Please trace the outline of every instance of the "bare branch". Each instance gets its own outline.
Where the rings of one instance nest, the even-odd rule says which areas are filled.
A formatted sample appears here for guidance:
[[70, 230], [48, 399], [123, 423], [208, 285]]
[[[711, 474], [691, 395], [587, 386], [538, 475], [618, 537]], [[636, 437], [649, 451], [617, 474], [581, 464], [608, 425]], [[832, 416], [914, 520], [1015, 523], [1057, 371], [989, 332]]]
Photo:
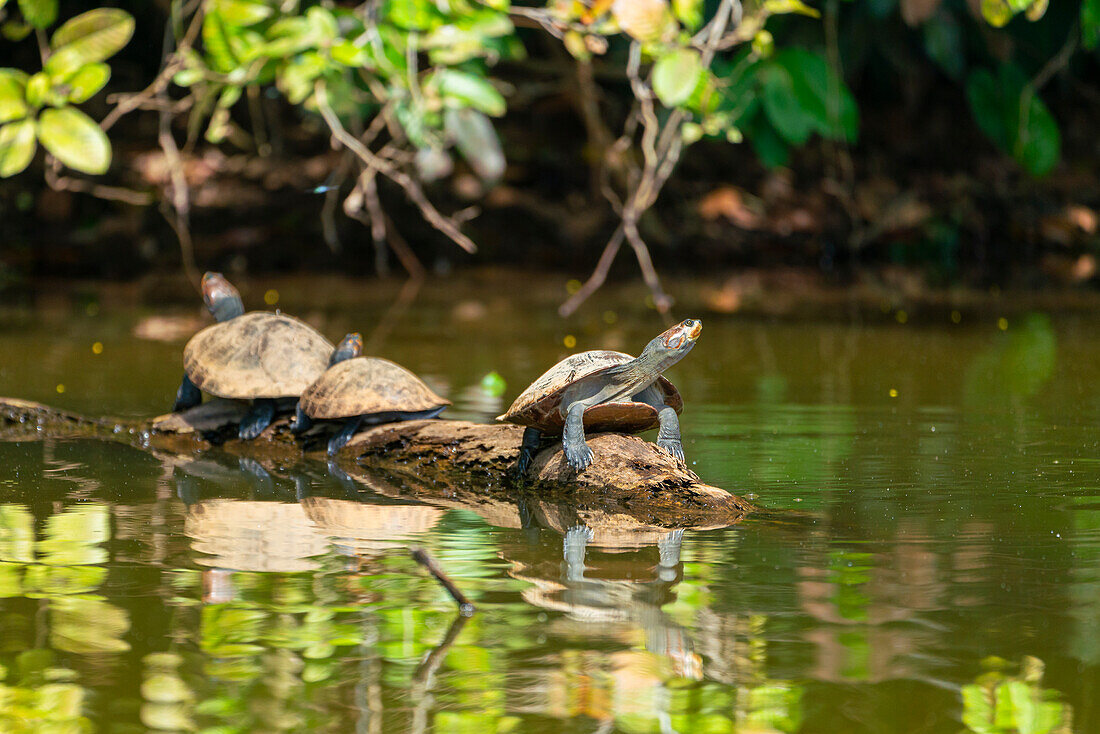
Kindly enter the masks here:
[[321, 81], [315, 85], [315, 98], [320, 112], [334, 137], [359, 157], [366, 166], [380, 173], [399, 185], [418, 208], [429, 223], [469, 253], [474, 253], [477, 249], [476, 244], [460, 230], [454, 222], [440, 213], [424, 194], [418, 183], [410, 176], [391, 162], [369, 150], [361, 141], [349, 133], [343, 126], [328, 102], [325, 86]]

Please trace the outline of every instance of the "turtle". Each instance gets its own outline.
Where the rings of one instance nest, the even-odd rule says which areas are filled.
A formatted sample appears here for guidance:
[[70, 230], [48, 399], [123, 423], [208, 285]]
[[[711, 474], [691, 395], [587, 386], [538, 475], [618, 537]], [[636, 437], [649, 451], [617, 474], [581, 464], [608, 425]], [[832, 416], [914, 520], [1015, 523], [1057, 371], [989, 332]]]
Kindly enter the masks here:
[[309, 429], [314, 420], [344, 420], [344, 426], [328, 441], [327, 452], [331, 457], [348, 442], [362, 424], [373, 425], [390, 422], [434, 418], [452, 403], [437, 395], [414, 374], [401, 366], [382, 358], [360, 356], [362, 340], [357, 332], [346, 336], [332, 353], [331, 366], [301, 395], [291, 430], [299, 434]]
[[701, 321], [688, 318], [651, 340], [637, 359], [619, 351], [595, 350], [573, 355], [559, 362], [532, 383], [497, 420], [525, 426], [516, 472], [521, 477], [525, 474], [544, 434], [561, 435], [566, 460], [577, 472], [588, 468], [594, 456], [585, 441], [585, 431], [616, 431], [636, 433], [659, 426], [657, 445], [677, 459], [684, 459], [677, 415], [682, 411], [683, 401], [678, 391], [661, 373], [682, 359], [693, 347], [702, 329]]
[[218, 397], [252, 401], [252, 406], [240, 422], [238, 434], [242, 440], [253, 440], [269, 425], [276, 412], [278, 398], [297, 397], [325, 372], [333, 346], [325, 337], [304, 322], [279, 312], [245, 312], [239, 293], [220, 273], [207, 272], [201, 281], [204, 301], [218, 323], [205, 328], [192, 337], [184, 349], [184, 374], [173, 410], [178, 411], [193, 407], [201, 403], [203, 391]]

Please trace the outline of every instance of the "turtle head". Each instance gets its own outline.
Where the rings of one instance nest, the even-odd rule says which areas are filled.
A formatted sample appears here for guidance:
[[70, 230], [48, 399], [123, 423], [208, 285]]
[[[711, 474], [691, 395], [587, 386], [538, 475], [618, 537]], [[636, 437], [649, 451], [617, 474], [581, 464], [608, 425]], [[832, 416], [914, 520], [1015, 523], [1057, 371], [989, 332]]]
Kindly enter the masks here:
[[222, 274], [214, 272], [208, 272], [203, 275], [201, 286], [204, 302], [208, 309], [218, 322], [226, 321], [244, 313], [243, 303], [238, 291]]
[[340, 362], [360, 356], [362, 352], [362, 338], [359, 333], [355, 332], [346, 335], [333, 352], [330, 358], [330, 366], [334, 365]]
[[670, 328], [652, 340], [645, 348], [640, 358], [653, 365], [660, 371], [664, 371], [682, 359], [694, 346], [701, 332], [702, 324], [700, 320], [694, 319], [687, 319]]

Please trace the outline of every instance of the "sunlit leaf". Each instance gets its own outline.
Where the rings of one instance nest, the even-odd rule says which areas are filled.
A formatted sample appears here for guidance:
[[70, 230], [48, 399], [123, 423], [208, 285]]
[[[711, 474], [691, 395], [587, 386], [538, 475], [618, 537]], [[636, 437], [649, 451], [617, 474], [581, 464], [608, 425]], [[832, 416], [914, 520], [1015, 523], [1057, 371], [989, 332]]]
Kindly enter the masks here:
[[699, 53], [690, 49], [675, 49], [659, 58], [653, 68], [652, 84], [655, 93], [660, 101], [667, 107], [675, 107], [688, 100], [705, 71]]
[[215, 11], [207, 12], [203, 20], [202, 32], [203, 48], [212, 68], [217, 71], [227, 73], [235, 69], [239, 63], [231, 49], [230, 35], [231, 31], [221, 14]]
[[125, 11], [113, 8], [98, 8], [74, 17], [62, 25], [53, 35], [51, 42], [52, 55], [47, 59], [45, 69], [53, 79], [65, 79], [86, 64], [104, 61], [126, 46], [133, 34], [135, 25], [133, 17]]
[[982, 15], [989, 24], [995, 27], [1004, 27], [1012, 18], [1016, 12], [1011, 6], [1008, 0], [981, 0], [981, 11]]
[[506, 110], [506, 101], [489, 80], [476, 74], [450, 69], [441, 69], [434, 73], [430, 83], [437, 87], [441, 96], [459, 104], [459, 106], [471, 107], [491, 116], [502, 116]]
[[765, 0], [763, 7], [764, 11], [769, 14], [800, 14], [815, 18], [820, 18], [820, 12], [814, 8], [807, 5], [799, 0]]
[[56, 21], [58, 10], [58, 0], [19, 0], [18, 4], [20, 11], [27, 23], [39, 29], [45, 29]]
[[29, 77], [24, 72], [14, 69], [0, 69], [0, 123], [3, 123], [23, 118], [29, 112], [25, 99], [26, 84]]
[[216, 0], [213, 4], [214, 9], [219, 13], [226, 23], [236, 26], [248, 26], [269, 18], [276, 10], [264, 0]]
[[57, 109], [47, 109], [41, 114], [38, 124], [38, 139], [46, 149], [66, 166], [85, 173], [102, 174], [108, 170], [111, 160], [111, 146], [106, 134], [94, 121], [82, 112], [72, 107]]
[[106, 85], [110, 78], [111, 72], [109, 65], [100, 62], [85, 65], [69, 79], [68, 84], [70, 88], [69, 101], [75, 103], [82, 103], [96, 94]]
[[666, 0], [615, 0], [612, 6], [612, 14], [622, 31], [634, 39], [645, 42], [669, 37], [675, 34], [678, 25]]
[[326, 45], [338, 36], [339, 32], [338, 24], [332, 12], [323, 7], [315, 6], [308, 9], [305, 17], [310, 26], [313, 38], [317, 41]]
[[31, 120], [24, 120], [16, 122], [10, 122], [0, 127], [0, 178], [6, 178], [21, 172], [27, 167], [33, 158], [36, 149], [35, 134], [35, 122]]

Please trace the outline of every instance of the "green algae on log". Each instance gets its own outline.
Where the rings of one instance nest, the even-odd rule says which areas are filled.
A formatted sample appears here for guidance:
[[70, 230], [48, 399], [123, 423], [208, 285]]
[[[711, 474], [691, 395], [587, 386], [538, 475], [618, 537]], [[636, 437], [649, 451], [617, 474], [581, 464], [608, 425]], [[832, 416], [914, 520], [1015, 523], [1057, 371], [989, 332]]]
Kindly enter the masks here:
[[[667, 528], [729, 525], [754, 509], [750, 503], [722, 489], [705, 484], [681, 462], [639, 437], [616, 434], [595, 434], [588, 439], [597, 461], [580, 473], [567, 466], [559, 442], [542, 449], [535, 457], [525, 482], [518, 484], [508, 478], [522, 439], [523, 428], [506, 424], [478, 424], [465, 421], [433, 419], [384, 424], [362, 430], [340, 451], [336, 462], [346, 470], [380, 469], [444, 496], [459, 490], [476, 491], [486, 498], [531, 499], [558, 507], [627, 516], [641, 524]], [[234, 401], [212, 399], [190, 410], [142, 421], [113, 421], [92, 419], [27, 401], [0, 397], [0, 439], [31, 439], [49, 436], [107, 438], [178, 453], [207, 450], [216, 444], [229, 454], [258, 460], [321, 456], [331, 427], [316, 426], [299, 439], [290, 433], [287, 418], [280, 417], [254, 441], [242, 442], [236, 438], [236, 425], [248, 406]]]

